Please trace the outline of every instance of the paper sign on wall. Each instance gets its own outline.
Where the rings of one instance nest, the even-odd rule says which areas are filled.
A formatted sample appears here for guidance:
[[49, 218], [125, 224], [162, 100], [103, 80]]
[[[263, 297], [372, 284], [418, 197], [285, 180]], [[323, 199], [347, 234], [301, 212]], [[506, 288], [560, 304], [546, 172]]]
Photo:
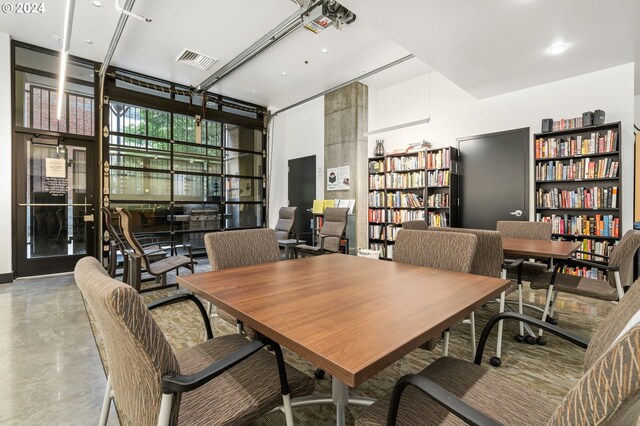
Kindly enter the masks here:
[[66, 178], [66, 160], [63, 158], [59, 159], [55, 158], [45, 158], [45, 177], [50, 178]]
[[344, 190], [350, 189], [350, 166], [343, 166], [335, 168], [327, 168], [327, 191]]

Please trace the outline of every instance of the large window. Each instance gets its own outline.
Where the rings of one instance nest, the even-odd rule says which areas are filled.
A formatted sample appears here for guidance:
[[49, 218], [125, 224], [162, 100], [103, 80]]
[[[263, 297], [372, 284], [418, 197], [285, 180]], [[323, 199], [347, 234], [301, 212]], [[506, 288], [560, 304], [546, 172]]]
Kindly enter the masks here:
[[111, 206], [126, 206], [133, 214], [136, 231], [172, 234], [178, 242], [189, 242], [196, 248], [203, 248], [203, 233], [222, 229], [260, 227], [264, 225], [264, 178], [263, 135], [260, 130], [204, 119], [198, 123], [195, 116], [163, 111], [112, 100], [109, 105], [109, 127], [110, 131], [108, 155], [110, 164], [109, 183]]

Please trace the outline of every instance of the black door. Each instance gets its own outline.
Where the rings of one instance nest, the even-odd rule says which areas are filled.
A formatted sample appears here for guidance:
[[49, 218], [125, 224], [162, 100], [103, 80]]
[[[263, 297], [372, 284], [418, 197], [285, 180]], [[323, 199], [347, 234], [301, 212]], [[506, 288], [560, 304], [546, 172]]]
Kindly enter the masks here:
[[505, 220], [529, 220], [529, 214], [529, 154], [529, 128], [508, 131], [457, 139], [460, 156], [460, 215], [461, 227], [467, 228], [496, 230], [496, 221]]
[[15, 223], [14, 233], [15, 249], [14, 254], [16, 275], [20, 277], [72, 271], [75, 264], [82, 256], [95, 255], [94, 215], [96, 178], [95, 167], [95, 142], [65, 138], [59, 142], [55, 139], [36, 138], [30, 134], [16, 133], [14, 149], [14, 199], [16, 203], [14, 207]]
[[312, 214], [309, 210], [312, 208], [313, 202], [316, 196], [316, 180], [315, 175], [316, 159], [315, 155], [294, 159], [288, 161], [288, 184], [289, 206], [293, 207], [297, 207], [295, 223], [292, 231], [299, 234], [308, 233], [305, 235], [300, 235], [301, 239], [306, 239], [309, 244], [311, 240], [310, 236], [311, 228]]

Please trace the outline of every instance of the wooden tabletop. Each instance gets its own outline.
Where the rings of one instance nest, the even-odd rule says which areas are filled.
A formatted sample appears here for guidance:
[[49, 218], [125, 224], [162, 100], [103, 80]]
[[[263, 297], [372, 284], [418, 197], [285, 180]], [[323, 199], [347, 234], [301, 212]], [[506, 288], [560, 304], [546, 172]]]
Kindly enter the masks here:
[[504, 280], [337, 254], [331, 254], [287, 261], [181, 276], [177, 278], [179, 284], [233, 315], [254, 329], [293, 351], [350, 386], [355, 387], [420, 345], [461, 320], [472, 311], [508, 288], [509, 282]]
[[503, 250], [505, 254], [512, 255], [536, 257], [551, 257], [557, 259], [567, 259], [581, 246], [580, 242], [559, 241], [549, 240], [535, 240], [507, 238], [502, 238]]

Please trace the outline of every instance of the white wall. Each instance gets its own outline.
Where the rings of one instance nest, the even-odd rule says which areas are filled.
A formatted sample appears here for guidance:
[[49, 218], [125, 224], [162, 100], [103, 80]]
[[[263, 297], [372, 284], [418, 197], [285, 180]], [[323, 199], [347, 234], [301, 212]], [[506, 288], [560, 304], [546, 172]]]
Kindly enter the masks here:
[[[374, 130], [405, 123], [431, 116], [431, 123], [375, 135], [369, 137], [369, 151], [371, 155], [377, 139], [384, 138], [386, 151], [426, 139], [436, 146], [456, 146], [456, 138], [526, 127], [530, 128], [532, 141], [534, 132], [539, 132], [542, 118], [566, 118], [579, 116], [586, 110], [603, 109], [606, 113], [606, 122], [622, 121], [622, 143], [623, 211], [622, 226], [625, 231], [632, 226], [633, 208], [633, 131], [634, 109], [634, 63], [624, 65], [482, 100], [477, 100], [437, 72], [432, 72], [430, 85], [432, 89], [429, 115], [429, 76], [425, 75], [378, 91], [369, 89], [369, 129]], [[533, 170], [533, 150], [531, 150], [531, 170]], [[530, 202], [533, 207], [533, 181]]]
[[640, 127], [640, 96], [635, 96], [634, 101], [635, 101], [634, 110], [634, 123], [639, 129]]
[[7, 274], [12, 272], [12, 216], [11, 191], [12, 185], [11, 142], [12, 129], [11, 116], [11, 80], [10, 75], [11, 59], [10, 52], [10, 38], [8, 34], [0, 33], [0, 95], [0, 141], [0, 183], [0, 203], [2, 213], [0, 217], [0, 274]]
[[[316, 156], [316, 198], [323, 198], [324, 142], [324, 98], [321, 97], [276, 116], [273, 123], [273, 150], [270, 154], [272, 159], [270, 185], [269, 206], [269, 226], [274, 227], [277, 221], [279, 208], [288, 204], [288, 178], [287, 174], [288, 160], [314, 155]], [[301, 208], [311, 208], [311, 206], [297, 206]]]

